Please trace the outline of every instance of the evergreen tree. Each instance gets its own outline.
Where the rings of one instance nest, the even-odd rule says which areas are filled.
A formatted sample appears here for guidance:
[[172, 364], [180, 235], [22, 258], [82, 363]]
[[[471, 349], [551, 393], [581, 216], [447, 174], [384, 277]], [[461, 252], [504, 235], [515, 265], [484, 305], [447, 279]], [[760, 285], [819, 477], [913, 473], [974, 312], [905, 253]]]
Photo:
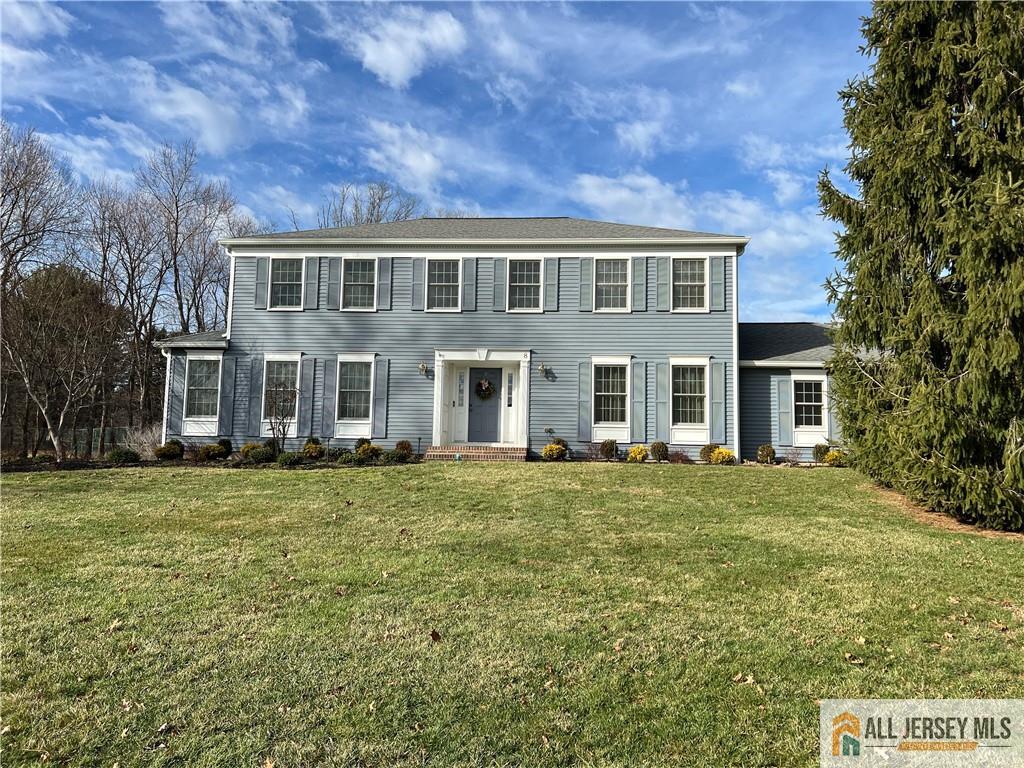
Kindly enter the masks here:
[[856, 463], [878, 481], [899, 489], [932, 508], [984, 526], [1014, 530], [1024, 530], [1024, 5], [1009, 3], [876, 3], [863, 23], [864, 53], [876, 58], [867, 75], [848, 84], [841, 94], [852, 155], [845, 171], [860, 193], [848, 195], [824, 171], [818, 183], [823, 215], [843, 225], [836, 254], [844, 266], [828, 282], [829, 299], [835, 306], [833, 385], [839, 416]]

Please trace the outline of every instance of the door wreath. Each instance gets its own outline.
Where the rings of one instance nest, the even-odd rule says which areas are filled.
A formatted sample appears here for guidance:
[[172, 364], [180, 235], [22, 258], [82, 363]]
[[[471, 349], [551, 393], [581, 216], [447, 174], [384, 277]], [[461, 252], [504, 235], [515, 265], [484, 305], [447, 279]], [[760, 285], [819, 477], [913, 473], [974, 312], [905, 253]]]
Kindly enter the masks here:
[[495, 388], [491, 381], [485, 378], [478, 380], [475, 386], [475, 392], [478, 398], [482, 400], [487, 400], [495, 394]]

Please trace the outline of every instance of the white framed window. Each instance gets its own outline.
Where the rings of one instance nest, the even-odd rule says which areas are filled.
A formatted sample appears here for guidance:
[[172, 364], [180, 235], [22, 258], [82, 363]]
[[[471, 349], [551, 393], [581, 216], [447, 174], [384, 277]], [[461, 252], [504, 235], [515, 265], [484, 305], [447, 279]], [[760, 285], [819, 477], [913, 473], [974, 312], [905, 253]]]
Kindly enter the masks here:
[[543, 260], [539, 258], [521, 259], [513, 259], [509, 258], [507, 264], [507, 312], [543, 312]]
[[794, 372], [791, 377], [792, 395], [793, 399], [792, 410], [794, 445], [804, 447], [826, 442], [828, 441], [827, 378], [825, 374]]
[[222, 353], [197, 353], [193, 352], [186, 355], [186, 365], [182, 434], [188, 436], [216, 436], [218, 425]]
[[608, 439], [629, 442], [630, 394], [631, 381], [630, 370], [631, 356], [598, 356], [592, 358], [592, 441], [598, 442]]
[[688, 257], [672, 257], [671, 286], [672, 311], [681, 313], [692, 312], [709, 312], [709, 303], [708, 258], [704, 256]]
[[305, 259], [301, 257], [270, 257], [270, 264], [268, 308], [272, 310], [301, 310], [303, 306], [303, 292], [305, 268]]
[[593, 304], [594, 312], [629, 312], [631, 308], [631, 259], [615, 257], [597, 257], [594, 259]]
[[426, 263], [426, 311], [445, 312], [461, 312], [461, 261], [457, 259], [437, 259], [429, 258]]
[[295, 437], [297, 427], [297, 404], [300, 385], [299, 381], [301, 353], [270, 353], [264, 356], [262, 419], [263, 435], [271, 435], [271, 420], [279, 418], [287, 420], [287, 436]]
[[337, 386], [335, 420], [335, 437], [370, 437], [372, 420], [372, 399], [375, 371], [375, 355], [359, 353], [338, 354], [337, 365]]
[[671, 428], [670, 442], [680, 444], [706, 444], [709, 438], [708, 395], [710, 387], [709, 376], [709, 357], [670, 357], [670, 376], [671, 398], [670, 408]]
[[371, 258], [344, 257], [342, 264], [342, 283], [340, 309], [347, 311], [375, 311], [377, 300], [377, 259]]

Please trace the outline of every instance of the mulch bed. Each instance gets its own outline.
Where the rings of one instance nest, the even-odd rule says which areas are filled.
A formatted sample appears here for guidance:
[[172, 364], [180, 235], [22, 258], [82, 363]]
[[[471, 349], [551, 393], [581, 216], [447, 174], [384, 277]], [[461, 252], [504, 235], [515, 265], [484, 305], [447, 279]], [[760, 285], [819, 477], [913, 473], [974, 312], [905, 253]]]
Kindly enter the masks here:
[[991, 530], [960, 522], [949, 514], [929, 510], [915, 503], [896, 491], [871, 484], [865, 485], [882, 499], [919, 522], [951, 532], [969, 534], [988, 538], [1005, 539], [1024, 543], [1024, 532], [1014, 532]]

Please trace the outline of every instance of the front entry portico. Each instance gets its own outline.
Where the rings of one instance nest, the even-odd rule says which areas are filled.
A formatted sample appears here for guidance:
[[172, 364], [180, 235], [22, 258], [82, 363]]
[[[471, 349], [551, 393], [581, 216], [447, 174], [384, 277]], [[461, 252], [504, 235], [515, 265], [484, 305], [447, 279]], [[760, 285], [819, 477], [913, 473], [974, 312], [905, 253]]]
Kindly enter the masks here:
[[433, 442], [434, 446], [463, 444], [470, 445], [527, 447], [528, 432], [529, 382], [530, 350], [476, 349], [436, 350], [434, 372]]

